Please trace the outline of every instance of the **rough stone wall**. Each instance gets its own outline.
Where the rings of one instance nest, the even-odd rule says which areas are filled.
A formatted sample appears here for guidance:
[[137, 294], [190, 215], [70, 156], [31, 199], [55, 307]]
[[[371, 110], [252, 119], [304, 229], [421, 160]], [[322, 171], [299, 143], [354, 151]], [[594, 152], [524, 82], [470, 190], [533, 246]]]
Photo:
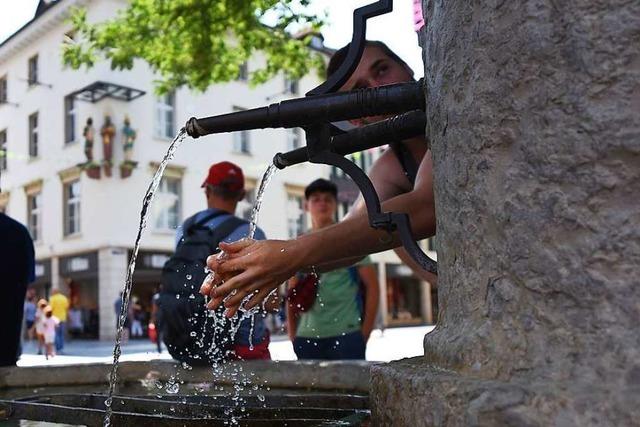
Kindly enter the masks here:
[[639, 381], [640, 367], [640, 1], [432, 1], [423, 2], [427, 25], [423, 40], [428, 97], [428, 124], [434, 158], [442, 311], [439, 328], [425, 339], [426, 358], [442, 365], [501, 380], [532, 370], [555, 379], [590, 376], [593, 381]]
[[[423, 0], [426, 27], [421, 35], [427, 90], [427, 130], [433, 151], [438, 241], [440, 319], [437, 328], [424, 338], [425, 359], [376, 368], [372, 378], [374, 410], [382, 426], [406, 413], [405, 420], [392, 425], [627, 425], [639, 422], [640, 392], [640, 4], [637, 0], [585, 1], [535, 0]], [[520, 398], [505, 403], [499, 387], [521, 388]], [[413, 391], [395, 396], [398, 387]], [[412, 419], [410, 407], [421, 407]], [[509, 418], [514, 409], [522, 418]]]

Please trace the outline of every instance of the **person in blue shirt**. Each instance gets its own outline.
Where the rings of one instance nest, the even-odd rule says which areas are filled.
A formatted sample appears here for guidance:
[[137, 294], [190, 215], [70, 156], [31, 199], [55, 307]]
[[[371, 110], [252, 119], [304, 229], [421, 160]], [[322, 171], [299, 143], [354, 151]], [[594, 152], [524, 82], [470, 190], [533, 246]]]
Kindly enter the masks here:
[[[201, 225], [214, 229], [222, 224], [231, 217], [235, 215], [238, 203], [245, 198], [245, 184], [243, 170], [238, 166], [228, 161], [212, 164], [204, 182], [201, 187], [204, 188], [207, 205], [207, 209], [198, 212], [193, 216], [185, 221], [191, 223], [201, 221], [207, 217], [219, 212], [223, 212]], [[253, 314], [253, 321], [250, 316], [242, 320], [235, 335], [233, 350], [238, 359], [271, 359], [268, 347], [270, 340], [269, 333], [262, 314]], [[250, 225], [247, 221], [241, 223], [222, 240], [227, 243], [236, 241], [248, 236]], [[176, 247], [182, 238], [185, 223], [176, 230]], [[265, 233], [257, 227], [253, 239], [262, 240], [266, 239]], [[267, 310], [273, 304], [267, 303]], [[250, 329], [253, 322], [253, 331]]]
[[34, 323], [35, 323], [37, 307], [36, 306], [36, 297], [34, 289], [31, 288], [26, 290], [26, 298], [24, 302], [24, 315], [25, 329], [29, 340], [33, 339], [35, 332]]
[[33, 242], [26, 228], [21, 224], [0, 212], [0, 345], [0, 366], [11, 366], [16, 364], [21, 352], [20, 343], [24, 309], [24, 301], [28, 284], [35, 280], [35, 255]]

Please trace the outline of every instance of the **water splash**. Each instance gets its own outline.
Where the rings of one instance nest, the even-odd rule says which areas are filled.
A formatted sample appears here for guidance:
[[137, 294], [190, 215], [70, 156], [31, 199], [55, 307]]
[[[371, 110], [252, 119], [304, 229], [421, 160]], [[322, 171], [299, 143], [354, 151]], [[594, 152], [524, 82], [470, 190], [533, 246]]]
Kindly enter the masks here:
[[117, 382], [117, 374], [118, 364], [121, 353], [121, 339], [129, 303], [133, 274], [142, 234], [146, 226], [149, 214], [149, 207], [154, 197], [168, 162], [173, 158], [177, 149], [182, 143], [187, 135], [185, 129], [182, 128], [169, 147], [152, 180], [145, 194], [140, 215], [139, 229], [136, 238], [134, 247], [127, 271], [126, 279], [122, 296], [122, 304], [119, 318], [115, 344], [113, 354], [113, 363], [109, 378], [110, 382], [108, 396], [105, 401], [106, 411], [103, 426], [108, 427], [111, 425], [111, 418], [113, 410], [111, 406], [115, 389]]

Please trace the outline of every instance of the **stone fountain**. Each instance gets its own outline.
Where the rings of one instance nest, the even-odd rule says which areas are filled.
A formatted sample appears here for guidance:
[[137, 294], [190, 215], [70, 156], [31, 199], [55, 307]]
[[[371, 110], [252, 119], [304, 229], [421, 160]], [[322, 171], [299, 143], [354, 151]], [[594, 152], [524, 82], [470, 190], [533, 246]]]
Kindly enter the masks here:
[[476, 2], [427, 0], [422, 2], [426, 26], [419, 34], [424, 56], [427, 99], [427, 131], [433, 153], [437, 220], [440, 316], [436, 329], [424, 338], [424, 357], [372, 367], [372, 417], [380, 425], [407, 426], [429, 425], [446, 426], [534, 426], [637, 425], [640, 415], [640, 141], [640, 8], [636, 2], [562, 2], [533, 0]]
[[[314, 380], [305, 384], [315, 389], [370, 394], [374, 426], [460, 426], [635, 425], [640, 418], [640, 139], [640, 10], [635, 1], [569, 3], [537, 0], [479, 2], [424, 0], [422, 4], [426, 25], [419, 33], [425, 64], [426, 132], [433, 152], [437, 219], [440, 317], [436, 329], [424, 338], [424, 357], [371, 366], [371, 388], [368, 383], [368, 365], [333, 365], [337, 371], [318, 371], [318, 364], [245, 365], [259, 377], [271, 375], [271, 387], [291, 388], [292, 372], [307, 365]], [[3, 387], [36, 387], [38, 376], [55, 374], [41, 370], [0, 370]], [[327, 400], [326, 405], [343, 406], [351, 413], [344, 417], [320, 418], [322, 422], [352, 422], [365, 406], [361, 399]], [[172, 368], [124, 363], [122, 373], [125, 383], [146, 380], [149, 372]], [[105, 382], [106, 367], [85, 367], [97, 378]], [[331, 145], [329, 139], [306, 155], [305, 161]], [[6, 417], [11, 406], [0, 406]], [[208, 370], [195, 376], [207, 379]]]

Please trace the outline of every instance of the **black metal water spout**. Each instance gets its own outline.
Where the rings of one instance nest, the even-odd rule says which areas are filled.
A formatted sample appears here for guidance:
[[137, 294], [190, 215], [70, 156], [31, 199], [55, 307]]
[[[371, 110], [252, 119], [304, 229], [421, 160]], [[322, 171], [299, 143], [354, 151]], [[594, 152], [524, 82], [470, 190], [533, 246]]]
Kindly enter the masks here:
[[[285, 128], [300, 127], [304, 129], [307, 143], [305, 147], [286, 153], [277, 153], [273, 161], [277, 167], [282, 168], [307, 161], [335, 166], [352, 178], [361, 191], [367, 210], [370, 225], [375, 228], [398, 232], [403, 245], [412, 258], [425, 270], [437, 274], [437, 263], [428, 257], [414, 240], [408, 215], [403, 213], [382, 212], [380, 200], [371, 182], [365, 173], [352, 162], [346, 159], [343, 155], [425, 134], [425, 96], [422, 81], [390, 85], [347, 92], [337, 92], [357, 67], [365, 47], [366, 22], [368, 18], [391, 12], [393, 0], [380, 0], [369, 5], [356, 9], [353, 16], [353, 35], [346, 58], [333, 75], [325, 82], [306, 94], [305, 98], [289, 100], [259, 108], [199, 119], [191, 118], [185, 126], [187, 133], [194, 138], [209, 134], [263, 128]], [[334, 126], [332, 122], [371, 116], [398, 114], [398, 116], [375, 124], [345, 132]]]
[[[332, 152], [344, 156], [387, 144], [391, 141], [399, 141], [418, 136], [424, 135], [426, 120], [424, 110], [416, 110], [396, 116], [389, 119], [351, 130], [331, 137], [330, 148]], [[301, 147], [286, 153], [277, 153], [273, 160], [274, 165], [280, 169], [309, 161], [308, 147]]]
[[358, 90], [347, 92], [340, 92], [282, 101], [268, 106], [199, 119], [190, 117], [185, 127], [188, 134], [195, 138], [210, 134], [264, 128], [280, 128], [305, 127], [316, 124], [325, 124], [330, 122], [384, 114], [394, 114], [415, 109], [424, 109], [425, 99], [421, 81]]

